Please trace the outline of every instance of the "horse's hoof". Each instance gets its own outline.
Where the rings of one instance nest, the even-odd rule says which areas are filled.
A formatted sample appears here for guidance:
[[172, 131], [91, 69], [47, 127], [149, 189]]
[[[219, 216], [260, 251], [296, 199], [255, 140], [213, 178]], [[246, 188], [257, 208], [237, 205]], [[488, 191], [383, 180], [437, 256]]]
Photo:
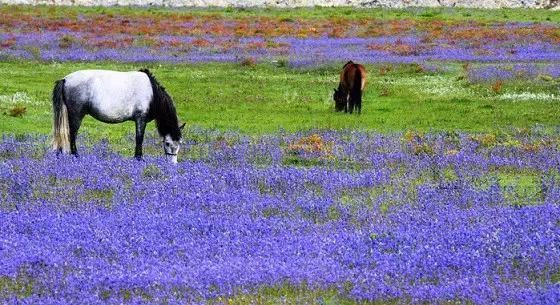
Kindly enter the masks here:
[[143, 161], [143, 160], [142, 156], [135, 156], [134, 158], [138, 161]]

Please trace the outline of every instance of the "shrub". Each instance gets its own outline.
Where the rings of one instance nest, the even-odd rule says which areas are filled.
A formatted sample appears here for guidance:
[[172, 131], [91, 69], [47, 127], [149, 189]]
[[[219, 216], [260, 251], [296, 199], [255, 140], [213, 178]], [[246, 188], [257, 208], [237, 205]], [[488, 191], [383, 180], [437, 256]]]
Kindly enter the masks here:
[[27, 107], [22, 105], [17, 105], [8, 110], [8, 115], [14, 117], [23, 117], [27, 110]]

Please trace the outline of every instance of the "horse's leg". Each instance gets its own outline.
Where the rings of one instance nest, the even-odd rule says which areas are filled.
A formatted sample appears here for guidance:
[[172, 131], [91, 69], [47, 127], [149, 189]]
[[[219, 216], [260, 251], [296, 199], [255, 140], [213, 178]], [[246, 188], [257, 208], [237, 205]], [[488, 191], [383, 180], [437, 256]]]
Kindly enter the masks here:
[[358, 108], [358, 114], [361, 114], [362, 102], [362, 93], [361, 90], [358, 96], [357, 106]]
[[144, 135], [146, 124], [146, 120], [144, 117], [140, 117], [135, 121], [136, 131], [136, 137], [135, 158], [139, 160], [143, 159], [142, 158], [142, 148]]
[[355, 108], [359, 115], [361, 112], [362, 93], [361, 91], [352, 91], [351, 94], [350, 98], [352, 101], [353, 108]]
[[77, 148], [76, 146], [76, 142], [77, 134], [82, 122], [84, 115], [75, 114], [69, 117], [70, 138], [70, 142], [71, 154], [78, 156]]
[[349, 108], [348, 106], [349, 110], [349, 113], [351, 114], [353, 113], [354, 105], [355, 107], [354, 102], [354, 100], [352, 94], [350, 94], [348, 100]]

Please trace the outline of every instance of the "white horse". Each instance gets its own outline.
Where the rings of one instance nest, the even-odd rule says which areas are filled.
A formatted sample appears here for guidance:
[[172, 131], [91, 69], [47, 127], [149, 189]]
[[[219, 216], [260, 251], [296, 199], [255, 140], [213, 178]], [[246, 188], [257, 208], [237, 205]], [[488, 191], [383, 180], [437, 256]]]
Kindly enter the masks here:
[[164, 154], [176, 164], [182, 136], [181, 131], [185, 124], [179, 126], [175, 107], [171, 98], [147, 68], [139, 71], [122, 72], [103, 70], [83, 70], [74, 72], [56, 82], [53, 92], [53, 147], [59, 152], [71, 153], [77, 155], [76, 138], [78, 130], [85, 115], [88, 114], [100, 121], [108, 123], [119, 123], [130, 120], [135, 121], [136, 129], [136, 140], [135, 157], [140, 160], [142, 156], [142, 146], [146, 124], [155, 119], [159, 135], [163, 138]]

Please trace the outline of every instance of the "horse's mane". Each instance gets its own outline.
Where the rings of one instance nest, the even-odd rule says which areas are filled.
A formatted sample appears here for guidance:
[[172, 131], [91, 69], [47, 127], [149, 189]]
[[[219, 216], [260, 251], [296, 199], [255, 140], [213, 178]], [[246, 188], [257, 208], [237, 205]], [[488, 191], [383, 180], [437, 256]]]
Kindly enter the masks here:
[[158, 132], [161, 137], [169, 134], [174, 141], [178, 141], [181, 137], [181, 131], [179, 127], [177, 115], [175, 107], [171, 98], [164, 88], [159, 83], [148, 69], [142, 69], [139, 71], [145, 73], [148, 77], [152, 86], [153, 94], [152, 100], [150, 106], [150, 112], [155, 119]]
[[351, 60], [347, 62], [343, 67], [343, 69], [347, 67], [349, 65], [354, 64], [353, 61], [351, 61]]

